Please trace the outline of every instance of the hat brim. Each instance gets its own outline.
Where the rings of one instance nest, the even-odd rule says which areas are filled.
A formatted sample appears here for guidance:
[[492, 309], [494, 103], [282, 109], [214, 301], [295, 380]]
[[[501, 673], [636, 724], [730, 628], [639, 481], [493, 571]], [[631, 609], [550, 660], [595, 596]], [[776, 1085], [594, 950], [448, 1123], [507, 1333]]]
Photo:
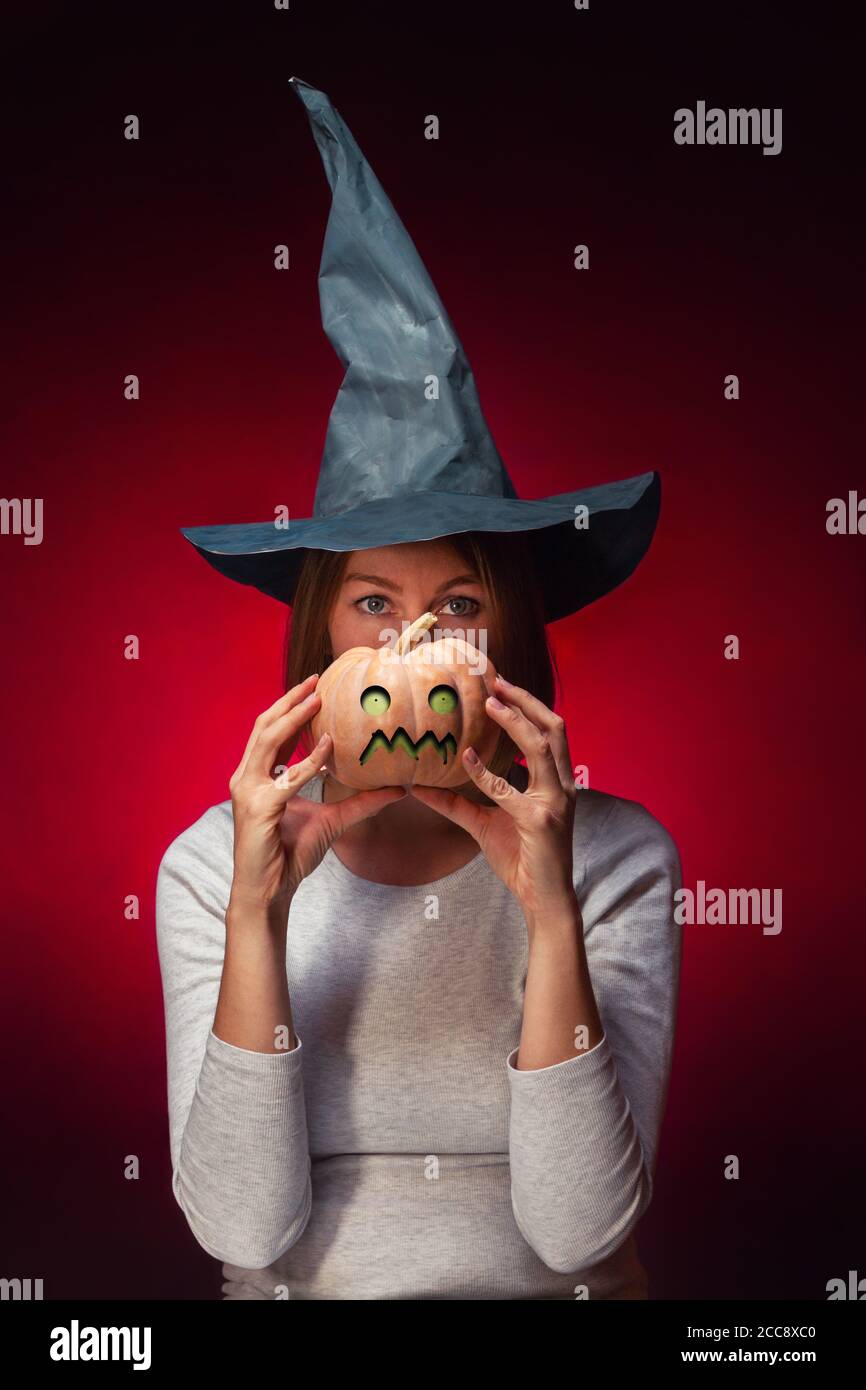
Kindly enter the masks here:
[[[336, 515], [291, 520], [285, 530], [269, 522], [180, 528], [183, 535], [207, 562], [226, 577], [252, 587], [291, 606], [304, 555], [308, 550], [353, 551], [400, 543], [435, 539], [469, 531], [528, 532], [544, 596], [545, 622], [551, 622], [575, 612], [609, 592], [630, 576], [648, 549], [655, 530], [660, 507], [661, 478], [656, 471], [633, 477], [536, 500], [444, 492], [414, 492], [376, 499]], [[586, 528], [575, 524], [576, 508], [586, 506], [589, 520]]]

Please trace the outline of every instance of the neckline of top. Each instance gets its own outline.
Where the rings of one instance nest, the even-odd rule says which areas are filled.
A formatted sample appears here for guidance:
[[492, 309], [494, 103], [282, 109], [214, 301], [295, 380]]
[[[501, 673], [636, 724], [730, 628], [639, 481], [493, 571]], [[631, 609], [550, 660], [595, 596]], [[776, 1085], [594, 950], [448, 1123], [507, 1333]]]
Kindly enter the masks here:
[[[382, 883], [377, 880], [366, 879], [349, 869], [330, 846], [323, 857], [320, 865], [351, 886], [360, 885], [364, 888], [380, 890], [395, 894], [417, 894], [426, 890], [436, 892], [456, 884], [478, 867], [489, 868], [484, 853], [480, 850], [462, 866], [449, 874], [429, 882], [411, 885], [398, 885]], [[308, 785], [315, 788], [314, 800], [323, 801], [324, 777], [318, 772]], [[520, 778], [516, 782], [520, 790]], [[513, 780], [510, 772], [508, 780]]]

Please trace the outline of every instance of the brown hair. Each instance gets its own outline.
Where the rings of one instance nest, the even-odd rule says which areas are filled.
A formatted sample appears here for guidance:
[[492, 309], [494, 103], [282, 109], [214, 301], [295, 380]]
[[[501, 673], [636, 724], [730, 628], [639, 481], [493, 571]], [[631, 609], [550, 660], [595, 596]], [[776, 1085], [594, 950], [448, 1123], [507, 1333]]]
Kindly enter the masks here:
[[[487, 650], [492, 662], [512, 683], [530, 691], [552, 709], [560, 674], [545, 629], [542, 596], [529, 546], [525, 533], [467, 532], [445, 537], [475, 572], [488, 593], [498, 640], [496, 651], [490, 643]], [[329, 644], [328, 622], [350, 553], [312, 550], [305, 554], [286, 631], [283, 661], [285, 691], [315, 672], [322, 673], [333, 659]], [[515, 758], [523, 755], [503, 732], [489, 766], [494, 774], [505, 775]], [[472, 627], [472, 619], [455, 616], [442, 618], [441, 627]], [[312, 750], [309, 725], [302, 732], [298, 745], [304, 757]]]

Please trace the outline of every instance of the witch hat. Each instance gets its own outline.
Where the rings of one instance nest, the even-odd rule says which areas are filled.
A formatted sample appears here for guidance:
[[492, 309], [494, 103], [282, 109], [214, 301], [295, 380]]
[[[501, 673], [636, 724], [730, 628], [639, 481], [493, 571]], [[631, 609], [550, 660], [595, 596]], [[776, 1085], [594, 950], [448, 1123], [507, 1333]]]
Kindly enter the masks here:
[[616, 587], [631, 574], [650, 545], [660, 508], [660, 479], [656, 471], [540, 499], [519, 499], [483, 416], [470, 364], [437, 292], [407, 232], [345, 123], [324, 93], [293, 76], [289, 84], [305, 106], [333, 196], [318, 274], [322, 325], [346, 370], [329, 419], [312, 518], [291, 519], [286, 530], [271, 522], [181, 527], [183, 535], [218, 572], [291, 605], [304, 553], [311, 549], [344, 552], [475, 531], [528, 532], [543, 592], [546, 623], [571, 614]]

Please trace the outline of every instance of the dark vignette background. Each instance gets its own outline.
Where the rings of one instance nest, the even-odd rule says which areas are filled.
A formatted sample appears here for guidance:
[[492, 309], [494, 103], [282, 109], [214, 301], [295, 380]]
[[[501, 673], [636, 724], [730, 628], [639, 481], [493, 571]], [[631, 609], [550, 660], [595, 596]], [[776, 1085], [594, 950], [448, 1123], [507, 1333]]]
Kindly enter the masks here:
[[[278, 500], [309, 516], [327, 416], [342, 373], [319, 324], [316, 273], [330, 197], [305, 115], [286, 83], [294, 73], [332, 96], [406, 223], [466, 346], [494, 435], [521, 494], [532, 497], [658, 468], [664, 481], [660, 531], [637, 576], [589, 610], [552, 627], [574, 762], [588, 762], [594, 786], [644, 802], [680, 845], [686, 885], [783, 888], [784, 930], [771, 938], [755, 927], [686, 927], [677, 1046], [653, 1204], [638, 1233], [654, 1298], [824, 1298], [827, 1279], [866, 1269], [862, 1191], [864, 537], [825, 534], [825, 501], [866, 485], [859, 404], [862, 279], [852, 207], [862, 166], [862, 124], [847, 56], [855, 44], [831, 6], [728, 3], [502, 5], [339, 4], [294, 0], [287, 14], [261, 4], [41, 5], [5, 18], [3, 495], [45, 498], [45, 543], [0, 539], [6, 663], [2, 690], [5, 1165], [0, 1275], [45, 1279], [45, 1297], [219, 1298], [220, 1267], [196, 1245], [170, 1192], [162, 1004], [153, 928], [155, 870], [167, 842], [226, 791], [255, 715], [277, 696], [285, 608], [214, 574], [178, 534], [179, 525], [267, 518]], [[697, 103], [784, 108], [783, 153], [673, 145], [673, 110]], [[143, 124], [137, 145], [122, 139], [122, 117], [134, 111]], [[141, 375], [142, 402], [122, 401], [125, 373]], [[571, 247], [589, 243], [590, 273], [572, 270]], [[290, 244], [292, 271], [273, 271], [272, 247]], [[142, 660], [121, 659], [125, 634], [141, 636]], [[741, 636], [741, 661], [721, 659], [725, 634]], [[123, 920], [125, 894], [141, 895], [141, 921]], [[722, 399], [728, 372], [740, 375], [741, 401]], [[440, 141], [422, 139], [427, 113], [440, 115]], [[725, 1155], [740, 1156], [740, 1181], [722, 1179]], [[141, 1157], [140, 1181], [123, 1179], [125, 1155]]]

